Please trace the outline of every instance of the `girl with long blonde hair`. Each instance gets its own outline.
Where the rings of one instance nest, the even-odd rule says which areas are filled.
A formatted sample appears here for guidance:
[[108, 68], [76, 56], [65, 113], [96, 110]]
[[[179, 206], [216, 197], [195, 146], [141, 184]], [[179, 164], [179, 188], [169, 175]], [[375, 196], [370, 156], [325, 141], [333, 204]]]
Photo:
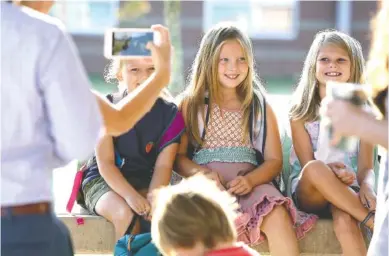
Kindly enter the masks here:
[[[294, 95], [293, 104], [289, 112], [292, 138], [293, 144], [290, 157], [291, 175], [288, 181], [288, 194], [293, 198], [296, 205], [302, 210], [323, 216], [332, 215], [336, 235], [341, 245], [344, 255], [366, 255], [366, 248], [358, 222], [372, 229], [374, 212], [376, 204], [376, 196], [374, 190], [374, 172], [373, 145], [361, 140], [358, 147], [346, 153], [331, 153], [340, 161], [321, 159], [318, 149], [329, 146], [319, 144], [320, 122], [319, 110], [322, 100], [326, 95], [326, 83], [330, 81], [356, 83], [364, 83], [364, 60], [361, 47], [358, 41], [343, 33], [335, 31], [322, 31], [317, 34], [311, 46], [305, 61], [300, 81]], [[334, 148], [328, 148], [328, 152], [334, 152]]]
[[187, 130], [182, 138], [176, 162], [176, 170], [185, 177], [201, 172], [217, 182], [219, 186], [237, 197], [241, 214], [236, 221], [239, 240], [251, 245], [259, 244], [267, 237], [272, 255], [299, 255], [297, 239], [302, 237], [315, 223], [315, 216], [297, 212], [292, 200], [283, 196], [277, 189], [275, 180], [282, 168], [282, 151], [276, 118], [271, 106], [267, 103], [265, 93], [254, 68], [254, 59], [251, 41], [248, 36], [232, 24], [224, 23], [215, 26], [206, 33], [201, 42], [193, 67], [189, 86], [183, 97], [181, 105]]

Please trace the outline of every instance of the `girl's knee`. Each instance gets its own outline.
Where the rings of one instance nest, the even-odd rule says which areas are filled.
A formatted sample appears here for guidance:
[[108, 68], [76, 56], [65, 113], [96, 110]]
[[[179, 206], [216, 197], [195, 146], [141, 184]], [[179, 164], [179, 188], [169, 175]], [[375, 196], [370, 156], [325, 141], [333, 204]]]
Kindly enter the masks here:
[[270, 221], [274, 222], [275, 225], [286, 222], [290, 223], [291, 219], [288, 211], [285, 207], [284, 205], [278, 205], [273, 208], [273, 210], [264, 218], [267, 219]]
[[311, 160], [313, 161], [310, 161], [304, 166], [303, 171], [303, 175], [307, 177], [312, 180], [320, 180], [320, 176], [324, 175], [327, 168], [322, 168], [325, 167], [325, 163], [319, 160]]
[[292, 223], [291, 218], [288, 211], [287, 210], [284, 206], [280, 205], [281, 206], [275, 206], [271, 212], [266, 216], [265, 216], [261, 229], [266, 235], [273, 234], [275, 234], [275, 232], [281, 232], [289, 229], [288, 227], [292, 227]]
[[115, 212], [112, 217], [113, 221], [119, 223], [130, 223], [134, 215], [134, 214], [131, 208], [127, 205], [122, 205], [115, 208]]

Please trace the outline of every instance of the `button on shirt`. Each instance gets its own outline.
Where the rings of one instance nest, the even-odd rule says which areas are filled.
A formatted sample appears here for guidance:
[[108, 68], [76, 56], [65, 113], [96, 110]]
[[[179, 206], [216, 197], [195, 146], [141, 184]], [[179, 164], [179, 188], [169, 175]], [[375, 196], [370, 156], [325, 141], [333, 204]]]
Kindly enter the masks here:
[[52, 200], [52, 170], [66, 164], [75, 159], [85, 160], [93, 153], [102, 121], [95, 96], [90, 92], [90, 85], [72, 39], [65, 31], [62, 24], [56, 19], [26, 7], [20, 7], [2, 2], [1, 7], [1, 123], [1, 206], [20, 205]]

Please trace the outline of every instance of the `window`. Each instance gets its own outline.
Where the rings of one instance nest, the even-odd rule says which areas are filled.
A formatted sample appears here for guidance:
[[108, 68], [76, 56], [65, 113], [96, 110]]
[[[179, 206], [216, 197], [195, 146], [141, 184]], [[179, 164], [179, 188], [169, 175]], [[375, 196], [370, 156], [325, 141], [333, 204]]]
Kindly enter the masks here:
[[50, 12], [52, 16], [56, 17], [63, 21], [68, 30], [72, 33], [79, 34], [100, 34], [104, 33], [105, 29], [116, 26], [118, 23], [118, 19], [119, 1], [114, 1], [57, 1]]
[[248, 33], [252, 39], [270, 39], [291, 40], [296, 38], [299, 25], [298, 0], [223, 0], [204, 0], [204, 30], [206, 31], [215, 24], [225, 21], [235, 22], [240, 28]]

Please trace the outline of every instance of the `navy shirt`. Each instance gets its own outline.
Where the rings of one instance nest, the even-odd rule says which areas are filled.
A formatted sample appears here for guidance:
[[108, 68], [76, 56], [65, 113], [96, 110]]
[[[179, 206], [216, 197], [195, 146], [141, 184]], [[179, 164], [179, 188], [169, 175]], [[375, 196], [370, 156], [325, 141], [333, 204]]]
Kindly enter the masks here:
[[[184, 122], [181, 114], [175, 104], [159, 98], [149, 112], [130, 130], [124, 134], [113, 138], [115, 152], [116, 164], [128, 182], [133, 185], [136, 189], [147, 188], [151, 181], [155, 164], [159, 153], [167, 146], [173, 143], [179, 143], [180, 137], [184, 130]], [[96, 163], [85, 171], [83, 186], [88, 182], [93, 179], [101, 176]]]

